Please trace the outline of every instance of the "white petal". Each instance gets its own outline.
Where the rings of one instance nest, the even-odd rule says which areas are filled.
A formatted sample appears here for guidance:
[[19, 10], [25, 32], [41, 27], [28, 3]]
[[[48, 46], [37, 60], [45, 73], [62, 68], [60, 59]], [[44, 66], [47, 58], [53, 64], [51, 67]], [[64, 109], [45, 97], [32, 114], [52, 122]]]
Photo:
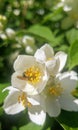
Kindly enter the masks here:
[[76, 87], [78, 79], [77, 77], [77, 73], [73, 72], [75, 71], [71, 71], [69, 72], [65, 72], [67, 73], [60, 74], [60, 78], [58, 79], [60, 79], [61, 87], [63, 88], [63, 92], [62, 95], [61, 95], [59, 100], [61, 105], [61, 108], [65, 110], [72, 111], [78, 111], [78, 104], [75, 103], [75, 97], [72, 96], [72, 92]]
[[24, 89], [25, 92], [29, 95], [34, 95], [38, 94], [38, 92], [36, 88], [30, 84], [27, 83]]
[[25, 71], [26, 68], [28, 68], [34, 64], [35, 60], [36, 59], [32, 56], [23, 55], [19, 55], [15, 61], [14, 64], [14, 70], [17, 71]]
[[46, 60], [46, 56], [44, 51], [39, 49], [38, 49], [35, 54], [34, 56], [38, 61], [45, 62]]
[[26, 85], [26, 83], [27, 81], [19, 79], [18, 76], [22, 76], [22, 73], [20, 72], [15, 72], [12, 76], [11, 80], [12, 86], [17, 88], [21, 90], [24, 90]]
[[38, 63], [39, 69], [40, 67], [41, 76], [42, 76], [40, 80], [37, 84], [33, 85], [33, 88], [34, 86], [36, 90], [40, 93], [45, 87], [48, 80], [49, 76], [47, 72], [45, 64], [42, 64]]
[[78, 106], [78, 99], [75, 99], [74, 101]]
[[19, 78], [18, 77], [18, 76], [22, 76], [22, 72], [21, 71], [17, 72], [15, 72], [12, 76], [12, 81], [11, 79], [12, 85], [12, 86], [24, 91], [26, 91], [29, 95], [33, 95], [38, 93], [39, 92], [40, 93], [44, 88], [46, 84], [49, 77], [47, 73], [47, 71], [45, 65], [46, 64], [36, 63], [38, 62], [34, 63], [36, 67], [37, 66], [40, 70], [41, 76], [42, 76], [39, 82], [38, 83], [34, 83], [34, 85], [32, 82], [28, 82], [28, 80], [23, 80]]
[[78, 105], [77, 101], [73, 96], [68, 93], [63, 92], [65, 93], [62, 95], [61, 96], [59, 100], [60, 104], [62, 109], [69, 111], [78, 111]]
[[[47, 71], [45, 66], [45, 64], [40, 64], [40, 63], [38, 63], [38, 66], [40, 68], [40, 72], [41, 72], [41, 78], [40, 81], [38, 83], [32, 84], [32, 83], [29, 83], [25, 86], [27, 91], [31, 92], [32, 94], [31, 95], [33, 95], [36, 94], [37, 92], [40, 93], [44, 89], [47, 83], [49, 77], [49, 75], [47, 74]], [[32, 87], [32, 89], [30, 91], [29, 88], [31, 88]], [[27, 86], [27, 85], [29, 85]], [[29, 87], [28, 87], [29, 86]], [[33, 92], [33, 93], [32, 93]]]
[[48, 71], [50, 75], [54, 75], [57, 74], [60, 64], [60, 63], [59, 59], [56, 59], [48, 61], [47, 60], [46, 64]]
[[37, 60], [44, 61], [44, 62], [48, 60], [48, 59], [53, 57], [54, 56], [54, 52], [52, 47], [48, 44], [43, 45], [40, 49], [37, 50], [34, 56], [35, 56]]
[[45, 121], [46, 117], [46, 114], [38, 104], [38, 106], [34, 106], [28, 109], [30, 110], [28, 112], [30, 120], [35, 123], [39, 125], [43, 125]]
[[40, 82], [36, 85], [35, 86], [35, 87], [39, 94], [40, 93], [41, 93], [45, 87], [47, 83], [49, 77], [46, 75], [43, 77], [42, 78], [41, 82]]
[[51, 96], [50, 96], [46, 98], [46, 110], [49, 115], [49, 116], [54, 117], [58, 116], [60, 114], [61, 108], [60, 110], [60, 105], [57, 99]]
[[54, 56], [54, 53], [53, 48], [48, 44], [44, 44], [46, 45], [43, 45], [40, 49], [44, 51], [46, 55], [47, 58], [50, 58]]
[[58, 53], [57, 52], [55, 56], [56, 60], [57, 58], [61, 61], [60, 62], [59, 72], [62, 70], [65, 65], [67, 58], [67, 54], [63, 52], [59, 52]]
[[18, 101], [18, 97], [20, 94], [20, 92], [14, 88], [11, 89], [10, 87], [11, 91], [10, 90], [9, 94], [4, 101], [4, 103], [3, 107], [6, 113], [9, 114], [16, 114], [24, 110], [25, 108], [24, 109], [23, 105], [19, 104]]
[[65, 91], [71, 93], [77, 86], [78, 76], [77, 78], [77, 73], [76, 73], [73, 71], [68, 71], [70, 72], [66, 72], [62, 74], [60, 74], [59, 78], [61, 85], [61, 86], [64, 90], [65, 93]]
[[16, 90], [18, 89], [11, 87], [13, 86], [9, 86], [5, 88], [1, 91], [4, 92], [7, 90], [9, 90], [9, 94], [12, 90], [16, 89]]
[[[33, 105], [37, 105], [35, 106], [40, 105], [44, 108], [45, 104], [45, 101], [42, 95], [38, 94], [30, 97], [28, 97], [29, 102]], [[43, 105], [44, 105], [44, 106], [43, 107]]]

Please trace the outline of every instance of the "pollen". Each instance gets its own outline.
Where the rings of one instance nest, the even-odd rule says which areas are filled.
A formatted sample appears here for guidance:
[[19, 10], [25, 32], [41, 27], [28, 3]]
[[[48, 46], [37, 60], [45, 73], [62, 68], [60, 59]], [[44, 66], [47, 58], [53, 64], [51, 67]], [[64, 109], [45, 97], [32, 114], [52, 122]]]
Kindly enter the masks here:
[[31, 107], [32, 106], [30, 102], [29, 102], [27, 98], [26, 93], [23, 92], [19, 97], [18, 95], [18, 103], [20, 103], [26, 108], [27, 107]]
[[53, 59], [50, 57], [46, 59], [48, 60], [46, 61], [49, 61]]
[[25, 70], [23, 74], [26, 79], [27, 77], [27, 79], [30, 83], [35, 84], [39, 82], [41, 78], [41, 72], [39, 68], [37, 67], [33, 66], [31, 67], [26, 70]]
[[59, 85], [61, 84], [58, 84], [49, 88], [49, 93], [50, 95], [59, 96], [62, 94], [63, 90], [63, 88]]

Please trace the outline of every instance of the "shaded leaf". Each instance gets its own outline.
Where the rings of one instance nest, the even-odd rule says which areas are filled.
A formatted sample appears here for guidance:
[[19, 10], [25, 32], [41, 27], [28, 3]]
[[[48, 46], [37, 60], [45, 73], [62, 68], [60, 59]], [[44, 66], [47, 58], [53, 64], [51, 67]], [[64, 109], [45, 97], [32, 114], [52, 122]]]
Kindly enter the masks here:
[[[78, 128], [78, 112], [71, 112], [62, 110], [61, 115], [60, 113], [59, 117], [56, 118], [62, 127], [68, 126], [67, 127], [75, 129], [76, 128]], [[66, 128], [66, 130], [67, 130], [67, 129]]]
[[20, 130], [42, 130], [42, 126], [39, 126], [33, 123], [29, 123], [29, 124], [23, 126], [18, 129]]
[[1, 91], [6, 87], [10, 85], [7, 83], [5, 84], [0, 84], [0, 106], [2, 106], [2, 104], [7, 94], [7, 91], [3, 92]]
[[77, 39], [78, 41], [78, 30], [76, 29], [73, 29], [69, 30], [66, 34], [67, 39], [70, 44], [74, 43]]
[[44, 16], [46, 17], [43, 18], [43, 22], [41, 23], [44, 23], [48, 21], [57, 21], [61, 19], [62, 19], [63, 16], [62, 11], [62, 7], [58, 8], [53, 10], [53, 9], [52, 7], [52, 12]]
[[55, 38], [52, 32], [48, 27], [40, 25], [35, 25], [31, 27], [27, 30], [28, 32], [43, 38], [47, 40], [46, 43], [47, 41], [52, 43], [52, 45], [54, 45], [58, 44], [58, 43]]
[[77, 65], [78, 65], [78, 40], [76, 41], [70, 46], [69, 57], [69, 69], [71, 69]]
[[11, 127], [13, 129], [17, 127], [18, 127], [18, 128], [28, 124], [29, 123], [29, 119], [27, 115], [27, 113], [28, 112], [24, 111], [22, 112], [21, 112], [17, 114], [11, 115], [7, 115], [9, 114], [4, 113], [1, 115], [2, 121], [2, 127], [3, 125], [4, 129], [5, 130], [5, 129], [8, 130], [9, 127], [9, 130], [11, 130]]
[[74, 128], [67, 126], [64, 124], [61, 126], [65, 129], [63, 130], [78, 130], [78, 128]]

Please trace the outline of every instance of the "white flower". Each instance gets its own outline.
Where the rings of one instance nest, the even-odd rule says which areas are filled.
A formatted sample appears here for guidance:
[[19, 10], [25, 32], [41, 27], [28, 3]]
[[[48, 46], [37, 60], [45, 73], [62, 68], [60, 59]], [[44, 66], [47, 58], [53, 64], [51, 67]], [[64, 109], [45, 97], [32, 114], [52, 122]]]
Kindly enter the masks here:
[[13, 15], [19, 16], [21, 11], [18, 9], [14, 9], [13, 13], [15, 14]]
[[63, 89], [63, 92], [59, 99], [60, 104], [62, 109], [69, 111], [78, 111], [78, 104], [75, 102], [78, 101], [73, 95], [74, 94], [72, 94], [75, 89], [76, 89], [78, 81], [77, 73], [73, 71], [69, 71], [71, 72], [66, 72], [62, 74], [60, 74], [59, 78], [61, 85]]
[[15, 31], [13, 29], [9, 28], [8, 27], [5, 31], [8, 37], [9, 39], [10, 37], [10, 39], [15, 37]]
[[35, 52], [36, 48], [35, 41], [33, 37], [25, 35], [24, 37], [23, 35], [22, 42], [25, 48], [26, 53], [29, 54], [33, 54]]
[[63, 52], [59, 51], [61, 52], [57, 52], [54, 56], [54, 53], [53, 48], [48, 44], [43, 45], [40, 49], [37, 50], [34, 56], [35, 56], [38, 61], [45, 63], [46, 67], [47, 67], [48, 71], [51, 75], [55, 75], [56, 74], [62, 70], [66, 62], [67, 56], [67, 54]]
[[11, 86], [12, 87], [8, 87], [2, 91], [9, 90], [9, 94], [8, 95], [4, 101], [4, 103], [3, 107], [6, 113], [11, 115], [16, 114], [22, 111], [27, 108], [28, 108], [28, 112], [30, 120], [39, 125], [43, 125], [43, 124], [45, 121], [46, 115], [44, 111], [42, 109], [39, 103], [40, 102], [38, 102], [34, 99], [28, 95], [26, 95], [28, 94], [24, 92], [19, 90], [20, 89], [17, 89]]
[[[45, 64], [43, 63], [38, 62], [34, 56], [20, 55], [19, 55], [15, 61], [14, 64], [14, 69], [15, 71], [12, 76], [11, 83], [12, 81], [12, 86], [5, 89], [3, 90], [9, 90], [9, 93], [4, 102], [3, 108], [7, 114], [14, 114], [18, 113], [22, 111], [26, 108], [28, 108], [28, 110], [29, 118], [35, 123], [39, 125], [41, 125], [45, 122], [46, 114], [42, 108], [41, 105], [42, 100], [40, 96], [38, 94], [42, 92], [42, 91], [45, 87], [47, 83], [49, 77], [47, 72]], [[43, 102], [42, 104], [44, 104]]]
[[22, 3], [22, 6], [28, 7], [30, 7], [34, 4], [34, 0], [29, 0], [25, 1], [26, 0], [22, 1], [21, 5]]
[[6, 37], [5, 33], [1, 32], [3, 33], [0, 33], [0, 37], [1, 39], [6, 40], [7, 39], [7, 35]]
[[45, 111], [50, 115], [48, 116], [54, 117], [58, 116], [60, 113], [62, 108], [63, 109], [69, 111], [78, 111], [78, 99], [75, 98], [72, 94], [73, 91], [75, 90], [78, 80], [77, 74], [75, 72], [71, 71], [72, 72], [66, 72], [62, 74], [60, 74], [55, 78], [51, 79], [53, 78], [49, 79], [49, 80], [46, 87], [45, 88], [42, 92], [41, 95], [42, 101], [43, 99], [44, 105], [42, 102], [41, 105], [42, 107], [44, 111]]
[[65, 10], [67, 14], [67, 17], [63, 19], [62, 24], [62, 28], [65, 29], [66, 29], [72, 26], [72, 25], [76, 25], [74, 26], [78, 28], [78, 0], [73, 1], [75, 0], [62, 0], [64, 12]]
[[0, 21], [6, 21], [7, 20], [6, 16], [4, 16], [0, 14]]
[[15, 72], [12, 76], [12, 81], [11, 79], [12, 83], [12, 86], [17, 88], [23, 91], [25, 91], [31, 95], [37, 94], [41, 92], [44, 88], [47, 82], [48, 78], [48, 76], [46, 68], [44, 63], [41, 63], [43, 64], [37, 62], [35, 58], [36, 57], [24, 55], [19, 55], [14, 63], [14, 68]]

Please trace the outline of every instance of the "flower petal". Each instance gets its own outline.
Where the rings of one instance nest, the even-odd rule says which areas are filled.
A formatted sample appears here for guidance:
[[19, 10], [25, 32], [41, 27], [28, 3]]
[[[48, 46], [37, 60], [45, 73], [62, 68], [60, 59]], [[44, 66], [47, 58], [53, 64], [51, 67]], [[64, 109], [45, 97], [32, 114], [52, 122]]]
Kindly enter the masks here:
[[[24, 109], [23, 105], [19, 104], [18, 102], [18, 98], [20, 94], [21, 93], [17, 90], [15, 90], [17, 89], [12, 87], [12, 90], [10, 86], [10, 88], [9, 94], [4, 101], [4, 103], [3, 107], [6, 113], [9, 114], [16, 114], [24, 110], [25, 108]], [[9, 87], [8, 88], [9, 90]]]
[[35, 60], [36, 59], [32, 56], [23, 55], [19, 55], [15, 61], [14, 64], [14, 70], [17, 71], [25, 71], [26, 68], [28, 68], [34, 64]]
[[21, 90], [24, 90], [26, 85], [26, 81], [24, 80], [19, 79], [18, 76], [22, 76], [22, 73], [20, 72], [15, 72], [12, 76], [11, 80], [12, 86]]
[[46, 64], [40, 64], [42, 63], [35, 62], [35, 64], [34, 62], [35, 66], [39, 68], [39, 71], [41, 75], [39, 76], [41, 76], [38, 82], [36, 83], [29, 82], [28, 80], [24, 80], [19, 78], [21, 76], [22, 78], [23, 73], [21, 71], [17, 72], [15, 72], [12, 76], [11, 83], [12, 81], [12, 86], [17, 88], [23, 91], [26, 91], [30, 96], [30, 94], [33, 95], [38, 93], [39, 92], [40, 93], [44, 88], [46, 84], [49, 77], [47, 73], [47, 71], [45, 65]]
[[76, 87], [78, 79], [77, 74], [77, 73], [73, 71], [68, 71], [70, 72], [67, 72], [60, 74], [58, 78], [59, 78], [61, 85], [61, 87], [64, 89], [64, 93], [65, 91], [71, 93]]
[[48, 71], [50, 75], [54, 75], [57, 74], [60, 64], [60, 63], [59, 59], [56, 59], [48, 61], [47, 60], [46, 64]]
[[9, 86], [5, 88], [1, 91], [4, 92], [7, 90], [9, 90], [9, 95], [12, 91], [16, 90], [17, 92], [17, 89], [12, 87], [13, 86]]
[[35, 54], [34, 56], [37, 60], [42, 62], [46, 61], [46, 56], [44, 51], [39, 49], [38, 49]]
[[61, 103], [61, 108], [65, 110], [72, 111], [78, 111], [78, 104], [74, 101], [76, 100], [75, 97], [72, 96], [72, 92], [76, 87], [78, 79], [77, 75], [78, 74], [73, 71], [69, 71], [71, 72], [66, 72], [62, 74], [60, 74], [59, 79], [60, 79], [61, 87], [63, 88], [63, 92], [59, 99], [60, 105]]
[[53, 57], [54, 56], [54, 52], [52, 47], [48, 44], [46, 44], [41, 47], [41, 48], [37, 50], [34, 56], [36, 57], [36, 59], [44, 62], [48, 60], [48, 59]]
[[53, 56], [54, 56], [54, 52], [52, 47], [48, 44], [44, 44], [46, 45], [43, 45], [40, 49], [44, 51], [47, 57], [49, 58]]
[[36, 84], [32, 86], [35, 87], [36, 90], [40, 93], [45, 87], [47, 83], [49, 76], [47, 72], [47, 71], [46, 67], [44, 63], [42, 64], [38, 63], [38, 65], [42, 74], [41, 78], [39, 82]]
[[69, 111], [78, 111], [78, 104], [77, 101], [78, 103], [77, 98], [76, 100], [74, 96], [73, 98], [73, 96], [69, 94], [64, 92], [63, 96], [62, 94], [61, 97], [59, 99], [60, 104], [62, 109]]
[[46, 113], [44, 112], [40, 106], [41, 105], [36, 105], [38, 106], [32, 106], [31, 109], [30, 107], [28, 112], [30, 120], [35, 123], [39, 125], [43, 125], [45, 121], [46, 117]]
[[62, 70], [65, 65], [67, 58], [67, 54], [63, 52], [58, 52], [57, 54], [56, 52], [55, 58], [60, 60], [60, 63], [59, 72]]
[[58, 116], [60, 114], [61, 108], [60, 110], [60, 105], [57, 99], [51, 96], [50, 96], [46, 98], [46, 112], [50, 115], [48, 116], [54, 117]]
[[42, 106], [45, 106], [45, 101], [43, 97], [43, 95], [39, 94], [36, 95], [32, 95], [31, 97], [28, 97], [29, 102], [33, 105], [37, 105], [35, 106], [39, 105], [43, 107], [44, 110], [44, 107]]
[[25, 92], [29, 95], [34, 95], [38, 94], [38, 92], [36, 88], [30, 84], [27, 83], [24, 89]]
[[[48, 80], [49, 76], [48, 74], [44, 63], [43, 64], [39, 63], [38, 64], [37, 66], [38, 66], [40, 70], [41, 76], [40, 80], [36, 83], [33, 84], [33, 83], [28, 82], [25, 87], [25, 90], [31, 92], [33, 96], [35, 94], [38, 92], [39, 94], [45, 87]], [[29, 89], [32, 87], [32, 89], [30, 91]], [[32, 92], [33, 92], [34, 93], [32, 93]]]
[[[28, 100], [31, 104], [37, 106], [35, 105], [40, 105], [40, 104], [39, 100], [37, 96], [34, 97], [35, 96], [30, 96], [32, 97], [27, 97]], [[34, 98], [36, 97], [37, 99]]]

